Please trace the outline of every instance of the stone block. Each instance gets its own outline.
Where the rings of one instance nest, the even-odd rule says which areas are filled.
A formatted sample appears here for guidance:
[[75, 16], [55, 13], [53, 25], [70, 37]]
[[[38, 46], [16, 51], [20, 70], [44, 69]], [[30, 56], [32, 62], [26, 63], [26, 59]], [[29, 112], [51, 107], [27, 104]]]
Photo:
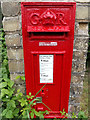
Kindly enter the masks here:
[[78, 74], [74, 75], [72, 75], [71, 80], [71, 85], [78, 86], [80, 85], [81, 87], [83, 84], [83, 76], [82, 78], [80, 74], [76, 75]]
[[20, 40], [21, 38], [19, 34], [8, 34], [10, 35], [5, 35], [6, 45], [10, 47], [15, 46], [21, 46]]
[[87, 52], [80, 50], [75, 50], [77, 51], [73, 51], [73, 59], [76, 60], [84, 62], [86, 62], [87, 54]]
[[71, 100], [73, 104], [76, 103], [80, 103], [80, 99], [81, 101], [80, 96], [77, 97], [73, 96], [72, 95]]
[[20, 79], [16, 79], [17, 76], [26, 76], [23, 74], [10, 74], [10, 79], [14, 81], [16, 85], [17, 84], [22, 84], [20, 85], [25, 84], [25, 81], [19, 78]]
[[20, 21], [18, 16], [14, 17], [4, 17], [3, 21], [3, 25], [4, 31], [11, 31], [9, 32], [14, 31], [21, 30], [21, 26]]
[[79, 96], [82, 94], [83, 88], [84, 87], [80, 87], [76, 86], [78, 87], [74, 86], [71, 86], [70, 90], [71, 92], [71, 97], [74, 96], [72, 97], [76, 96], [74, 97]]
[[74, 61], [76, 62], [72, 62], [72, 72], [78, 73], [79, 71], [81, 73], [85, 71], [86, 69], [86, 64], [84, 63], [80, 63], [82, 62]]
[[20, 10], [20, 6], [18, 2], [2, 2], [1, 6], [2, 8], [2, 12], [4, 16], [13, 16], [18, 15], [18, 14]]
[[79, 27], [78, 32], [79, 35], [87, 35], [88, 37], [88, 23], [79, 23]]
[[77, 6], [76, 9], [76, 19], [88, 19], [88, 6]]
[[16, 73], [20, 72], [23, 73], [24, 71], [24, 64], [23, 60], [19, 61], [12, 61], [12, 60], [8, 62], [9, 64], [9, 70], [11, 73], [15, 73], [16, 71]]
[[71, 118], [73, 111], [74, 113], [78, 118], [78, 114], [80, 111], [80, 104], [75, 104], [71, 103], [73, 104], [69, 105], [69, 111], [70, 117], [68, 118]]
[[86, 50], [87, 52], [88, 46], [88, 37], [77, 37], [75, 41], [74, 46], [76, 50]]
[[17, 60], [23, 59], [23, 49], [7, 49], [7, 51], [8, 59], [12, 59]]
[[14, 86], [15, 90], [15, 94], [19, 88], [20, 89], [20, 93], [21, 91], [25, 96], [26, 92], [26, 88], [25, 84], [21, 85], [19, 84], [15, 84]]

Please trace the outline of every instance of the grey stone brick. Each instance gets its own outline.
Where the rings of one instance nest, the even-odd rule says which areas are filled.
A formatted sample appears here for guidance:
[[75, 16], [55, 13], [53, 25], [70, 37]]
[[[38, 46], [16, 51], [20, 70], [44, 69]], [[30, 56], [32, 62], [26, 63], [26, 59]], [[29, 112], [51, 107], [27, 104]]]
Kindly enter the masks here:
[[14, 17], [4, 17], [3, 21], [3, 25], [4, 31], [14, 31], [21, 30], [21, 26], [20, 21], [18, 16]]
[[9, 47], [18, 46], [16, 47], [21, 46], [20, 40], [21, 38], [19, 34], [14, 34], [10, 33], [12, 34], [5, 35], [6, 45]]
[[7, 51], [8, 59], [12, 59], [17, 60], [23, 59], [23, 49], [8, 49]]
[[2, 12], [4, 16], [13, 16], [18, 15], [18, 14], [20, 10], [20, 6], [18, 2], [2, 2], [1, 7], [2, 5]]

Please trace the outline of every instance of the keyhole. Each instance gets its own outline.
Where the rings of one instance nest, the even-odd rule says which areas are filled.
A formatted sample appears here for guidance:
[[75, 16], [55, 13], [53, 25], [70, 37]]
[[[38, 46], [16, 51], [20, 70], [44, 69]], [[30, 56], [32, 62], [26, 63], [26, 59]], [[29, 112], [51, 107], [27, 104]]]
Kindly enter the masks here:
[[44, 92], [44, 90], [41, 91]]

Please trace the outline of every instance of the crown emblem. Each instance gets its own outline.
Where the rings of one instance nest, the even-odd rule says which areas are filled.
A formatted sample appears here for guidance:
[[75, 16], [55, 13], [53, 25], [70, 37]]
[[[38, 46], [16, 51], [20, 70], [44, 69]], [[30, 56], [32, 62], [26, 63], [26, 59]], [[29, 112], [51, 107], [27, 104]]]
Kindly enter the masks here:
[[47, 9], [41, 16], [43, 26], [44, 25], [49, 25], [47, 24], [51, 25], [54, 25], [55, 24], [56, 16], [54, 12], [53, 12], [49, 9]]

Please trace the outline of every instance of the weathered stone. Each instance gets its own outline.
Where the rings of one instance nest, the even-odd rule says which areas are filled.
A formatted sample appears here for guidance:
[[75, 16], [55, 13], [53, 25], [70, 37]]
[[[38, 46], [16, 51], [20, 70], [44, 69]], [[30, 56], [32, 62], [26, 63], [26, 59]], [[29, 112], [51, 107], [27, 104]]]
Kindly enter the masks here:
[[25, 84], [25, 81], [21, 79], [20, 78], [16, 79], [17, 76], [26, 76], [23, 74], [10, 74], [10, 79], [12, 80], [17, 84]]
[[73, 60], [77, 60], [80, 61], [85, 62], [87, 57], [87, 52], [85, 52], [81, 50], [75, 50], [77, 51], [73, 51]]
[[2, 2], [1, 7], [2, 5], [2, 12], [4, 16], [13, 16], [18, 15], [18, 14], [20, 10], [20, 6], [18, 2]]
[[80, 73], [79, 75], [72, 75], [71, 84], [71, 86], [74, 86], [83, 87], [83, 79], [85, 78], [81, 77]]
[[75, 103], [79, 103], [81, 99], [79, 95], [78, 97], [73, 96], [72, 95], [71, 100], [73, 104]]
[[86, 6], [77, 6], [76, 9], [76, 19], [88, 19], [88, 7]]
[[14, 17], [4, 17], [3, 21], [3, 25], [4, 31], [14, 31], [21, 30], [21, 26], [20, 21], [18, 16]]
[[79, 23], [79, 25], [78, 34], [83, 35], [88, 35], [88, 23]]
[[19, 34], [8, 34], [10, 35], [5, 35], [6, 45], [10, 47], [11, 45], [11, 47], [14, 46], [21, 46], [20, 39], [21, 38]]
[[77, 34], [78, 34], [79, 27], [79, 23], [77, 22], [75, 22], [75, 29], [74, 33]]
[[85, 68], [85, 63], [83, 63], [76, 61], [78, 62], [72, 62], [72, 72], [80, 72], [80, 73], [85, 71], [86, 69], [85, 70], [86, 66]]
[[75, 112], [75, 108], [74, 105], [70, 105], [69, 109], [69, 113], [71, 113]]
[[80, 96], [82, 93], [83, 88], [81, 87], [75, 86], [71, 86], [70, 90], [71, 92], [71, 98], [73, 96], [77, 97], [75, 96]]
[[9, 61], [9, 70], [11, 73], [14, 72], [12, 73], [16, 72], [16, 73], [20, 72], [24, 72], [24, 65], [23, 61]]
[[12, 59], [17, 60], [23, 59], [23, 49], [8, 49], [7, 51], [8, 59]]
[[86, 50], [87, 52], [88, 46], [88, 37], [77, 37], [75, 41], [75, 43], [74, 48], [78, 50]]
[[23, 92], [21, 93], [26, 94], [26, 89], [25, 84], [21, 85], [19, 84], [15, 84], [14, 86], [15, 90], [15, 94], [19, 88], [20, 90], [20, 92]]

